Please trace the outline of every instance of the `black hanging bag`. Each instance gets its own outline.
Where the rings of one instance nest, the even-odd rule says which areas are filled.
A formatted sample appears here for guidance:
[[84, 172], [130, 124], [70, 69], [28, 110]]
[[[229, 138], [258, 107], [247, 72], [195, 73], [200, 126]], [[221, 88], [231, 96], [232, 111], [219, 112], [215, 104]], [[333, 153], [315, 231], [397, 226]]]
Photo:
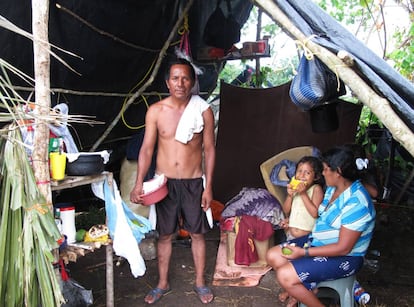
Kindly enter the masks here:
[[226, 50], [228, 50], [236, 43], [240, 40], [240, 25], [233, 16], [231, 7], [230, 0], [226, 0], [228, 9], [228, 16], [226, 17], [220, 7], [221, 0], [217, 0], [216, 8], [209, 18], [206, 24], [204, 31], [203, 37], [204, 41], [207, 45]]

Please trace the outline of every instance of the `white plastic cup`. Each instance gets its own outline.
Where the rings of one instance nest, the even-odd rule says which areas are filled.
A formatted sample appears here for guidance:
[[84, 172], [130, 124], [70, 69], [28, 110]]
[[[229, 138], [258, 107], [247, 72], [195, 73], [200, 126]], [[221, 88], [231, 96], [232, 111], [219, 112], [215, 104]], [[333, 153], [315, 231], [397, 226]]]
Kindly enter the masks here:
[[75, 215], [75, 207], [71, 206], [73, 207], [64, 207], [60, 208], [60, 218], [62, 222], [62, 234], [66, 235], [68, 244], [76, 242], [76, 236]]

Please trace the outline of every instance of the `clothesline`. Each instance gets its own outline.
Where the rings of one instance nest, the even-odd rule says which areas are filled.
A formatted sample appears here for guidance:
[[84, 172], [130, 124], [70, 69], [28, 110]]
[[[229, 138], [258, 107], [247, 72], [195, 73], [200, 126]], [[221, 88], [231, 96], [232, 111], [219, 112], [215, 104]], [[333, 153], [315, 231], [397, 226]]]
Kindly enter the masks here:
[[[119, 97], [130, 97], [134, 95], [133, 93], [119, 93], [97, 92], [79, 91], [75, 90], [58, 88], [51, 88], [51, 92], [58, 93], [69, 94], [83, 96], [85, 95], [90, 96], [98, 96]], [[23, 91], [34, 92], [34, 88], [30, 87], [14, 86], [13, 89], [17, 91]], [[164, 96], [169, 96], [170, 94], [171, 93], [149, 92], [143, 92], [142, 95], [151, 96], [151, 95]], [[200, 95], [204, 95], [208, 94], [208, 92], [201, 92]]]

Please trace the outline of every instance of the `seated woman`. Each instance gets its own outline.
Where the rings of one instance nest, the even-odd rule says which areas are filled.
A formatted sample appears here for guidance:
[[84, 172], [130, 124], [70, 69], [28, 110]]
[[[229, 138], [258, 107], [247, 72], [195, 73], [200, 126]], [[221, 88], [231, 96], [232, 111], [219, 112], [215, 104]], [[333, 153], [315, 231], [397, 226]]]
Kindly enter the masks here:
[[318, 282], [346, 277], [355, 274], [360, 270], [363, 264], [364, 256], [368, 248], [372, 237], [375, 224], [375, 210], [368, 192], [361, 183], [359, 179], [360, 172], [356, 164], [356, 158], [351, 150], [345, 147], [337, 147], [327, 151], [322, 155], [323, 173], [327, 187], [323, 200], [318, 210], [319, 216], [312, 231], [309, 235], [288, 241], [289, 256], [282, 253], [282, 245], [276, 246], [270, 249], [267, 254], [267, 261], [276, 272], [276, 277], [281, 287], [287, 291], [291, 298], [287, 306], [295, 306], [298, 300], [308, 306], [317, 307], [324, 306], [313, 292], [308, 290], [313, 289]]

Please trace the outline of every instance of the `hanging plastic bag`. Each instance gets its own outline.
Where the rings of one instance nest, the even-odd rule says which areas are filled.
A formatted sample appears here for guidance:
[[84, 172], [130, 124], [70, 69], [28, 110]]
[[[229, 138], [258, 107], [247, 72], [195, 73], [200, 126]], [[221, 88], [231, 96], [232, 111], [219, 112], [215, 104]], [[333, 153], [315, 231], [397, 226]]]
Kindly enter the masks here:
[[129, 262], [132, 275], [136, 278], [145, 274], [146, 268], [144, 260], [139, 249], [138, 244], [147, 232], [151, 231], [151, 226], [149, 221], [143, 217], [137, 215], [130, 210], [124, 202], [121, 197], [115, 181], [113, 180], [111, 189], [106, 179], [104, 185], [105, 206], [107, 217], [107, 225], [109, 229], [110, 235], [113, 240], [113, 248], [116, 255], [126, 258]]
[[60, 306], [63, 307], [78, 307], [89, 306], [93, 304], [93, 297], [92, 290], [87, 290], [81, 285], [77, 282], [68, 276], [62, 259], [59, 261], [62, 283], [62, 294], [66, 302]]
[[337, 75], [333, 72], [321, 61], [317, 57], [313, 56], [308, 59], [306, 55], [302, 55], [298, 68], [298, 72], [292, 80], [289, 93], [291, 99], [295, 105], [306, 111], [313, 107], [337, 98], [345, 94], [346, 92], [345, 86], [343, 82], [337, 78]]
[[62, 293], [66, 301], [67, 302], [61, 305], [63, 307], [74, 307], [89, 306], [93, 304], [93, 297], [92, 290], [87, 290], [81, 285], [70, 277], [67, 281], [63, 281], [62, 288]]

